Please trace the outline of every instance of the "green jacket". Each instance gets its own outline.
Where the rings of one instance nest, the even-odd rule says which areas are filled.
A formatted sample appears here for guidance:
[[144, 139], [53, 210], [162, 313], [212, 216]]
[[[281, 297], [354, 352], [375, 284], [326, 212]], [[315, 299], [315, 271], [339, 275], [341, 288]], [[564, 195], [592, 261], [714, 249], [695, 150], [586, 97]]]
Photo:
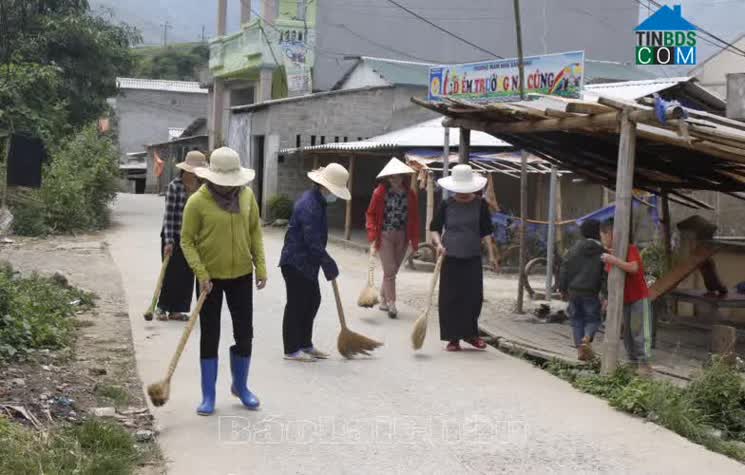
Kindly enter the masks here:
[[259, 209], [253, 193], [250, 188], [245, 188], [240, 195], [240, 213], [230, 213], [218, 207], [206, 185], [202, 187], [188, 199], [184, 211], [180, 245], [187, 261], [200, 282], [213, 279], [233, 279], [253, 273], [255, 267], [257, 279], [266, 279], [267, 275], [262, 231], [259, 219]]

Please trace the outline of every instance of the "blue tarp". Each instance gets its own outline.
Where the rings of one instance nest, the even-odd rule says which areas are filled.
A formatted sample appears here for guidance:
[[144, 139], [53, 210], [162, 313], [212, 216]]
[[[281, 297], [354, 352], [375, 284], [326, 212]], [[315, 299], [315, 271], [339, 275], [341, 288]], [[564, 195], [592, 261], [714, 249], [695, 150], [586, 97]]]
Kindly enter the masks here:
[[[595, 211], [576, 220], [577, 225], [581, 225], [585, 221], [589, 219], [594, 219], [601, 222], [606, 221], [614, 217], [615, 211], [615, 205], [611, 205]], [[657, 208], [657, 196], [653, 196], [644, 201], [644, 202], [637, 198], [633, 198], [632, 202], [634, 210], [640, 206], [650, 207], [651, 215], [655, 225], [659, 225], [660, 220]]]

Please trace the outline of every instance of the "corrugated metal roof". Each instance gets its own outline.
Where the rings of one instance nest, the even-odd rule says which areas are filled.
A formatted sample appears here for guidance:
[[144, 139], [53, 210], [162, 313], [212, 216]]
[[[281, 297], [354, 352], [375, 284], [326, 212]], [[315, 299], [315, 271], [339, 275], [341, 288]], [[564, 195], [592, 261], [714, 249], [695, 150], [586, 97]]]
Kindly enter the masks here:
[[[321, 150], [328, 151], [369, 151], [405, 148], [442, 148], [444, 144], [444, 128], [442, 124], [442, 119], [438, 118], [361, 141], [333, 143], [281, 150], [280, 153], [287, 154], [309, 151], [317, 151]], [[471, 135], [471, 147], [511, 147], [511, 145], [488, 134], [474, 130]], [[459, 147], [459, 129], [450, 128], [450, 147]]]
[[361, 60], [375, 71], [387, 81], [394, 85], [410, 85], [427, 87], [429, 80], [429, 72], [430, 64], [424, 63], [411, 62], [369, 57], [362, 57]]
[[207, 94], [208, 90], [200, 87], [199, 82], [159, 80], [132, 78], [117, 78], [117, 86], [121, 89], [127, 89], [148, 90], [172, 92]]
[[653, 94], [689, 81], [692, 78], [684, 77], [678, 77], [676, 78], [669, 78], [639, 81], [630, 81], [614, 83], [590, 85], [585, 86], [584, 91], [584, 98], [590, 100], [595, 99], [599, 96], [606, 96], [629, 100], [635, 100]]

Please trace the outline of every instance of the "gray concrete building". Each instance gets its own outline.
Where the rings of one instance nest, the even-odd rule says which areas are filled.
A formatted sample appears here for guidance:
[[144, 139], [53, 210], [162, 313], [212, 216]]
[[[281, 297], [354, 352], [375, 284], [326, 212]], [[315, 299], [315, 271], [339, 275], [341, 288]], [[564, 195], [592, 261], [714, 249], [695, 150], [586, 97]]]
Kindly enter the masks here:
[[187, 127], [197, 119], [206, 117], [208, 110], [208, 91], [195, 82], [173, 81], [125, 78], [118, 78], [119, 95], [109, 101], [114, 107], [118, 134], [119, 150], [121, 162], [126, 162], [128, 154], [144, 152], [148, 144], [164, 142], [173, 138], [171, 131]]
[[411, 103], [411, 96], [424, 96], [427, 88], [403, 86], [384, 86], [361, 89], [336, 91], [264, 102], [259, 104], [232, 108], [227, 145], [239, 152], [243, 165], [257, 170], [257, 177], [252, 186], [263, 208], [272, 196], [280, 193], [294, 200], [307, 186], [306, 173], [312, 165], [301, 159], [281, 157], [278, 153], [280, 149], [335, 142], [354, 141], [368, 138], [436, 117], [433, 113]]

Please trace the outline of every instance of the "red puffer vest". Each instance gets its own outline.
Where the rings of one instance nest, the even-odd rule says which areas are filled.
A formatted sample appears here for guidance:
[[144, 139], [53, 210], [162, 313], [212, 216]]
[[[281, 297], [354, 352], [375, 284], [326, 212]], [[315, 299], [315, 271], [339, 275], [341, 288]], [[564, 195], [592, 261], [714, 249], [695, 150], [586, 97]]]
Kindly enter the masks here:
[[[369, 242], [374, 243], [376, 250], [380, 248], [382, 229], [384, 220], [385, 202], [387, 187], [385, 184], [381, 184], [375, 189], [366, 214], [366, 226]], [[420, 228], [418, 202], [418, 198], [415, 192], [407, 186], [408, 194], [408, 203], [406, 233], [407, 239], [415, 252], [418, 248], [420, 233]]]

